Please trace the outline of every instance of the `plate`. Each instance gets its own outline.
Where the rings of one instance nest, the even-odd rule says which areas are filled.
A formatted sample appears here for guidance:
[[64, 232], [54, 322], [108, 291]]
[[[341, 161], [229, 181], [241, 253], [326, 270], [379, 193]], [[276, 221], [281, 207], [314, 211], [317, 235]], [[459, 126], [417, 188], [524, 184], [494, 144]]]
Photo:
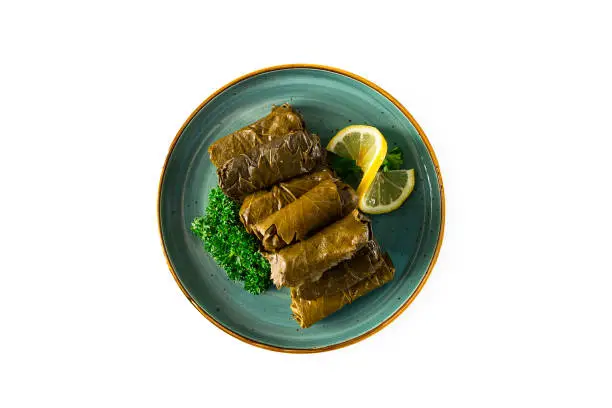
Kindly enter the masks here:
[[[163, 249], [171, 272], [182, 291], [196, 308], [210, 321], [228, 334], [253, 345], [276, 351], [295, 352], [314, 352], [334, 349], [354, 343], [380, 330], [398, 316], [416, 297], [431, 272], [441, 246], [444, 224], [444, 199], [442, 182], [435, 154], [423, 131], [405, 108], [389, 94], [371, 82], [354, 74], [335, 68], [312, 65], [283, 65], [259, 70], [232, 81], [209, 97], [191, 114], [172, 142], [161, 176], [158, 201], [158, 220]], [[390, 148], [400, 145], [405, 157], [405, 168], [415, 168], [417, 179], [414, 191], [401, 208], [389, 214], [372, 216], [374, 233], [381, 245], [390, 255], [396, 268], [394, 280], [309, 328], [301, 329], [291, 317], [289, 291], [271, 288], [262, 295], [253, 295], [243, 290], [240, 283], [232, 282], [203, 249], [202, 242], [191, 233], [189, 227], [193, 218], [204, 213], [208, 192], [217, 185], [216, 171], [208, 157], [207, 148], [214, 141], [266, 115], [273, 105], [289, 102], [302, 114], [309, 130], [319, 135], [324, 146], [338, 130], [350, 124], [368, 124], [377, 127], [387, 139]]]

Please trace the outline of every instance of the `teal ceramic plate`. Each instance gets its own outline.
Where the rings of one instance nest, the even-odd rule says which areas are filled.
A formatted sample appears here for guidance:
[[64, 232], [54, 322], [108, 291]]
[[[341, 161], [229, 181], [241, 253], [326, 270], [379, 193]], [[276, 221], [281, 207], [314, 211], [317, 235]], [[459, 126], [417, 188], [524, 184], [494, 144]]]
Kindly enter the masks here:
[[[442, 182], [434, 152], [421, 129], [405, 108], [389, 94], [365, 79], [339, 69], [309, 65], [289, 65], [269, 68], [246, 75], [223, 87], [200, 105], [181, 128], [171, 146], [160, 180], [158, 209], [159, 227], [165, 254], [171, 271], [181, 289], [196, 308], [215, 325], [235, 337], [254, 345], [278, 351], [307, 352], [330, 350], [356, 342], [378, 331], [401, 313], [419, 292], [434, 265], [441, 244], [444, 224], [444, 200]], [[289, 292], [285, 289], [279, 291], [273, 288], [258, 296], [247, 293], [240, 284], [230, 281], [204, 250], [202, 244], [189, 230], [192, 219], [202, 214], [207, 203], [207, 194], [217, 183], [215, 169], [208, 157], [207, 148], [215, 140], [254, 121], [268, 113], [271, 107], [288, 101], [302, 113], [309, 129], [320, 136], [324, 146], [338, 130], [350, 124], [369, 124], [378, 127], [388, 140], [389, 148], [400, 145], [405, 157], [405, 168], [415, 168], [417, 179], [415, 190], [401, 208], [389, 214], [372, 216], [374, 232], [381, 245], [390, 255], [396, 267], [396, 274], [393, 281], [307, 329], [301, 329], [291, 317]]]

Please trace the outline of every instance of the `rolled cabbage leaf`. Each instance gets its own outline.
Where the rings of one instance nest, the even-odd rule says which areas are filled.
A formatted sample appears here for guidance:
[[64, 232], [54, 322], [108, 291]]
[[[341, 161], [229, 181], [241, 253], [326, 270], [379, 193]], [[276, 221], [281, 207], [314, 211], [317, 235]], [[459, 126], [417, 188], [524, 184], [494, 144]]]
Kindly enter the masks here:
[[298, 131], [287, 135], [276, 138], [267, 144], [259, 146], [244, 154], [239, 155], [229, 160], [217, 170], [219, 185], [226, 195], [240, 202], [251, 193], [270, 187], [278, 183], [309, 172], [325, 163], [325, 150], [321, 147], [320, 138], [305, 131]]
[[331, 171], [327, 169], [322, 170], [307, 174], [273, 186], [269, 191], [258, 191], [246, 197], [243, 202], [239, 212], [241, 221], [245, 227], [249, 232], [253, 232], [253, 228], [255, 224], [294, 201], [321, 182], [330, 179], [334, 176]]
[[337, 180], [329, 179], [320, 183], [293, 202], [287, 205], [278, 211], [273, 213], [255, 225], [254, 232], [261, 241], [266, 251], [273, 251], [278, 250], [295, 242], [304, 240], [309, 234], [347, 215], [356, 208], [358, 198], [352, 187]]
[[374, 274], [362, 280], [349, 288], [331, 295], [326, 295], [313, 300], [302, 299], [297, 295], [298, 291], [295, 287], [291, 289], [291, 308], [294, 318], [302, 328], [306, 328], [320, 320], [334, 313], [359, 298], [391, 281], [394, 276], [395, 269], [388, 255], [384, 253], [383, 261], [379, 266]]
[[298, 298], [308, 300], [313, 300], [323, 296], [329, 296], [340, 292], [351, 287], [360, 281], [376, 273], [387, 262], [383, 255], [379, 245], [373, 238], [368, 244], [356, 253], [354, 257], [337, 265], [324, 273], [318, 281], [309, 281], [296, 288]]
[[295, 131], [305, 129], [304, 121], [299, 113], [295, 112], [289, 104], [273, 107], [271, 111], [268, 115], [245, 127], [219, 139], [212, 144], [208, 149], [210, 158], [214, 165], [219, 168], [229, 160], [241, 154], [244, 154], [256, 147], [268, 143], [277, 137], [282, 136]]
[[360, 249], [366, 245], [372, 239], [371, 221], [357, 210], [353, 210], [348, 216], [324, 228], [305, 240], [284, 248], [277, 252], [264, 254], [271, 266], [271, 279], [277, 287], [286, 286], [296, 287], [307, 281], [317, 281], [325, 271], [350, 258]]

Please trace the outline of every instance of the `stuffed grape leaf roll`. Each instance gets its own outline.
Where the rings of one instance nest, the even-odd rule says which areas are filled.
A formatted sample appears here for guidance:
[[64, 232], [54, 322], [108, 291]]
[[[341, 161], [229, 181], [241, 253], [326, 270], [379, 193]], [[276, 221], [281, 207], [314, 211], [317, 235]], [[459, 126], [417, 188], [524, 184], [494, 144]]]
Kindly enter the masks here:
[[278, 250], [297, 241], [302, 241], [309, 234], [347, 215], [356, 208], [358, 199], [354, 190], [348, 185], [337, 180], [330, 179], [321, 182], [296, 200], [270, 215], [255, 225], [254, 232], [261, 241], [265, 250], [270, 251]]
[[226, 195], [240, 202], [249, 194], [269, 187], [282, 181], [310, 172], [325, 162], [325, 151], [321, 146], [319, 137], [304, 131], [298, 131], [287, 135], [279, 137], [267, 144], [259, 146], [246, 153], [232, 158], [217, 170], [219, 185]]
[[273, 107], [271, 111], [268, 115], [241, 129], [217, 140], [208, 149], [210, 159], [217, 168], [221, 167], [227, 161], [241, 154], [244, 154], [256, 147], [270, 142], [275, 138], [299, 130], [303, 130], [305, 127], [302, 117], [288, 104]]
[[305, 282], [318, 280], [324, 272], [341, 262], [350, 258], [360, 249], [365, 246], [372, 237], [371, 224], [370, 220], [354, 209], [349, 215], [319, 231], [307, 239], [284, 248], [277, 252], [265, 254], [271, 266], [271, 278], [277, 287], [286, 286], [299, 286]]
[[296, 320], [302, 328], [306, 328], [326, 317], [339, 310], [344, 306], [391, 281], [394, 276], [395, 269], [388, 255], [384, 254], [382, 263], [380, 263], [375, 273], [357, 283], [349, 288], [330, 295], [325, 295], [313, 300], [302, 299], [298, 295], [298, 291], [295, 287], [291, 289], [291, 309]]
[[322, 170], [307, 174], [276, 185], [269, 191], [258, 191], [246, 197], [243, 202], [239, 212], [241, 221], [245, 227], [249, 232], [253, 232], [254, 225], [268, 216], [294, 201], [321, 182], [330, 179], [334, 176], [331, 171], [327, 169]]
[[379, 245], [373, 238], [368, 244], [357, 252], [354, 257], [337, 265], [323, 274], [319, 280], [315, 281], [308, 281], [296, 288], [297, 298], [308, 300], [313, 300], [323, 296], [329, 296], [343, 291], [375, 273], [388, 262], [383, 255]]

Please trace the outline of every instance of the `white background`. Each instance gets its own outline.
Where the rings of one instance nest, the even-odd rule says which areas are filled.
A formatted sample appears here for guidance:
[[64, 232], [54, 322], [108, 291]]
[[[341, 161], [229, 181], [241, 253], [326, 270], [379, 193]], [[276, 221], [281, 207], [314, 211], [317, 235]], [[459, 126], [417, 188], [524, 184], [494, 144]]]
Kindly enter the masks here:
[[[612, 269], [610, 260], [612, 128], [611, 13], [603, 1], [428, 2], [398, 5], [388, 1], [352, 2], [226, 1], [204, 2], [2, 2], [0, 8], [0, 254], [0, 407], [16, 407], [325, 406], [497, 407], [502, 406], [612, 406]], [[327, 64], [361, 74], [390, 92], [408, 108], [427, 133], [438, 155], [447, 192], [446, 234], [440, 258], [424, 290], [402, 316], [375, 336], [342, 350], [314, 355], [288, 355], [262, 350], [235, 340], [206, 321], [179, 291], [165, 265], [155, 223], [158, 179], [169, 144], [187, 116], [213, 91], [238, 76], [271, 65], [297, 62]]]

